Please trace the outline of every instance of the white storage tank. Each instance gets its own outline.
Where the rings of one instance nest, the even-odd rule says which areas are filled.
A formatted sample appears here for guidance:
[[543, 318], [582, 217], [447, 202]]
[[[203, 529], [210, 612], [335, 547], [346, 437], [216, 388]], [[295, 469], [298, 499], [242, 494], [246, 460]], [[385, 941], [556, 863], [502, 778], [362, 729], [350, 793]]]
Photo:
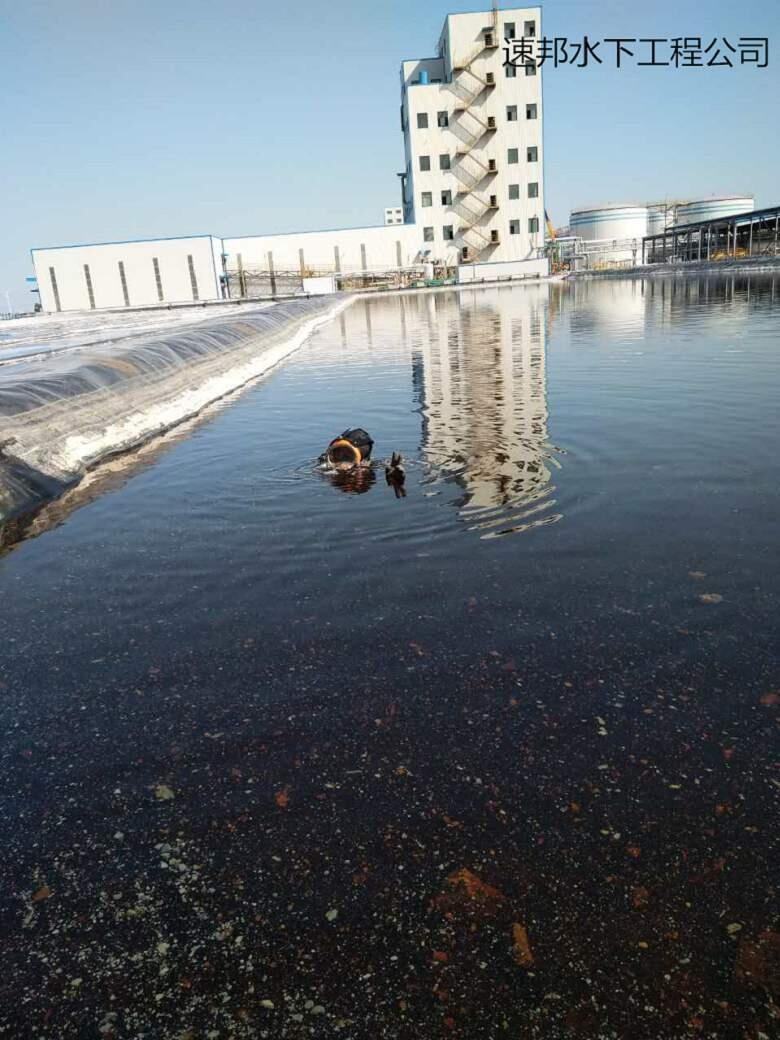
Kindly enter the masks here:
[[648, 209], [646, 205], [626, 204], [617, 204], [598, 207], [580, 208], [571, 212], [570, 219], [570, 233], [586, 240], [607, 240], [640, 239], [647, 234]]
[[667, 228], [672, 226], [676, 221], [676, 215], [680, 204], [675, 202], [648, 203], [647, 235], [653, 235], [661, 233]]
[[713, 197], [689, 201], [677, 207], [676, 223], [681, 225], [723, 218], [742, 213], [752, 212], [754, 208], [754, 197], [744, 195], [733, 195]]

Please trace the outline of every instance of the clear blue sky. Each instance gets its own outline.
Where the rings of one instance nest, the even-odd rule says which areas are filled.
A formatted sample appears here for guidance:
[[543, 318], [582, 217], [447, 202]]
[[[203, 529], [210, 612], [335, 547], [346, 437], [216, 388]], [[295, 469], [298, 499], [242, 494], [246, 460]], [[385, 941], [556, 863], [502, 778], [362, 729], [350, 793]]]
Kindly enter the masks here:
[[[31, 246], [200, 233], [227, 235], [381, 223], [383, 206], [397, 203], [403, 155], [399, 121], [399, 62], [432, 54], [445, 13], [480, 8], [473, 0], [327, 0], [216, 2], [212, 0], [0, 0], [0, 310], [7, 287], [17, 310], [32, 300], [24, 284]], [[780, 91], [780, 0], [652, 0], [550, 0], [542, 6], [544, 35], [598, 39], [610, 36], [770, 37], [770, 68], [616, 69], [611, 61], [596, 69], [561, 68], [545, 70], [546, 203], [554, 223], [565, 223], [571, 206], [587, 202], [727, 192], [753, 192], [758, 206], [780, 203], [780, 147], [777, 126]]]

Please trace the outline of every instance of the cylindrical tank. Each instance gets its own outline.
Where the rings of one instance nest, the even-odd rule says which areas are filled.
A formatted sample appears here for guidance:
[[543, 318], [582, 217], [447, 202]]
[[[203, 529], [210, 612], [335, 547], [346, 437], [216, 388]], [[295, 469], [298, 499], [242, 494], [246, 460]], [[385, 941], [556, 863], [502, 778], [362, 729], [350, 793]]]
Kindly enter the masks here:
[[427, 85], [429, 82], [429, 73], [427, 69], [422, 69], [420, 72], [420, 76], [419, 81], [421, 85]]
[[753, 211], [754, 207], [754, 200], [752, 196], [740, 195], [732, 195], [707, 198], [689, 201], [677, 206], [676, 224], [680, 225], [707, 221]]
[[647, 232], [648, 211], [646, 205], [621, 204], [572, 210], [570, 217], [570, 225], [571, 233], [585, 240], [641, 239]]
[[659, 234], [676, 222], [676, 215], [678, 204], [673, 202], [648, 203], [647, 234], [650, 235]]

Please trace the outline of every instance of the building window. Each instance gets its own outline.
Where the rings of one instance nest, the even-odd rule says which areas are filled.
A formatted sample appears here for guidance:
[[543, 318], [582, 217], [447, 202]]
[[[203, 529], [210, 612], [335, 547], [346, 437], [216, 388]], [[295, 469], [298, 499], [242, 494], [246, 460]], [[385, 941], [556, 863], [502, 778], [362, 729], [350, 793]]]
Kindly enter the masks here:
[[508, 121], [517, 121], [518, 113], [517, 106], [511, 105], [513, 106], [507, 106], [506, 111], [506, 117]]
[[163, 301], [164, 299], [163, 288], [161, 280], [160, 268], [158, 258], [154, 257], [153, 260], [153, 264], [156, 286], [157, 289], [158, 301]]
[[419, 159], [419, 163], [420, 171], [425, 172], [430, 171], [431, 167], [430, 162], [430, 157], [426, 155], [420, 155]]
[[440, 170], [449, 170], [451, 167], [450, 155], [445, 153], [446, 154], [440, 154], [439, 159], [439, 166]]
[[452, 206], [452, 194], [451, 190], [443, 190], [441, 193], [441, 202], [442, 206]]
[[197, 281], [194, 266], [193, 256], [188, 254], [187, 260], [189, 271], [193, 301], [199, 301], [199, 295]]
[[508, 22], [504, 24], [503, 31], [504, 39], [509, 40], [515, 38], [516, 31], [516, 27], [514, 22]]
[[417, 113], [417, 129], [428, 129], [428, 117], [427, 113]]
[[509, 164], [517, 164], [519, 160], [519, 153], [517, 148], [509, 148], [507, 155], [507, 160]]
[[95, 310], [95, 301], [89, 265], [84, 263], [84, 272], [90, 308]]
[[421, 207], [428, 207], [432, 206], [432, 192], [422, 192], [421, 197]]
[[129, 296], [124, 264], [123, 261], [118, 261], [118, 268], [125, 306], [130, 306]]
[[469, 250], [467, 246], [464, 246], [461, 251], [461, 259], [466, 262], [469, 258]]
[[434, 240], [434, 227], [423, 227], [423, 237], [424, 241], [429, 242]]
[[452, 225], [443, 226], [443, 239], [446, 241], [452, 241], [454, 238], [454, 230]]
[[505, 76], [508, 78], [515, 78], [517, 75], [517, 69], [515, 65], [508, 64], [504, 66], [505, 70]]
[[537, 107], [536, 103], [526, 104], [526, 119], [537, 119]]
[[525, 21], [524, 26], [524, 37], [535, 37], [536, 33], [536, 27], [534, 21]]
[[539, 193], [539, 186], [537, 182], [532, 182], [528, 184], [528, 198], [537, 198]]
[[520, 219], [515, 219], [509, 221], [509, 227], [510, 235], [516, 235], [520, 233]]
[[49, 270], [51, 285], [55, 303], [56, 311], [61, 312], [61, 306], [55, 270], [52, 266]]
[[536, 65], [530, 62], [525, 64], [525, 76], [536, 76]]
[[528, 220], [528, 227], [529, 233], [538, 233], [539, 229], [539, 217], [533, 217]]
[[437, 114], [437, 123], [438, 127], [443, 128], [447, 128], [449, 124], [448, 113], [447, 111], [439, 111]]
[[538, 161], [538, 148], [535, 146], [531, 146], [527, 148], [527, 160], [529, 163]]
[[508, 198], [511, 200], [516, 200], [520, 198], [520, 184], [509, 184], [508, 189]]

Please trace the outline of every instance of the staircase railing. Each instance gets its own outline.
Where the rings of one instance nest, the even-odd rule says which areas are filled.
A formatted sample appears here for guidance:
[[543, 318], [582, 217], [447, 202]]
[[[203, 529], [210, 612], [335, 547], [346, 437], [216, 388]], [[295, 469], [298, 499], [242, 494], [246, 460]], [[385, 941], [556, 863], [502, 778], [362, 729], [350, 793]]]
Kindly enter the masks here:
[[[495, 172], [495, 163], [490, 160], [486, 163], [475, 150], [477, 144], [491, 128], [489, 120], [482, 119], [472, 108], [486, 90], [494, 85], [492, 73], [487, 73], [484, 78], [474, 70], [473, 63], [485, 50], [497, 47], [498, 10], [494, 9], [492, 13], [492, 28], [482, 36], [477, 46], [468, 56], [452, 66], [453, 78], [449, 85], [459, 102], [452, 113], [466, 136], [457, 152], [452, 169], [463, 189], [458, 193], [464, 197], [453, 204], [453, 209], [464, 222], [457, 228], [461, 238], [477, 256], [492, 244], [490, 235], [483, 232], [478, 225], [488, 210], [495, 207], [493, 200], [487, 202], [476, 190], [485, 178]], [[463, 119], [467, 114], [478, 124], [479, 130], [469, 130], [463, 123]], [[468, 171], [465, 160], [472, 160], [479, 169], [476, 173]], [[476, 85], [466, 83], [461, 74], [471, 78]]]

